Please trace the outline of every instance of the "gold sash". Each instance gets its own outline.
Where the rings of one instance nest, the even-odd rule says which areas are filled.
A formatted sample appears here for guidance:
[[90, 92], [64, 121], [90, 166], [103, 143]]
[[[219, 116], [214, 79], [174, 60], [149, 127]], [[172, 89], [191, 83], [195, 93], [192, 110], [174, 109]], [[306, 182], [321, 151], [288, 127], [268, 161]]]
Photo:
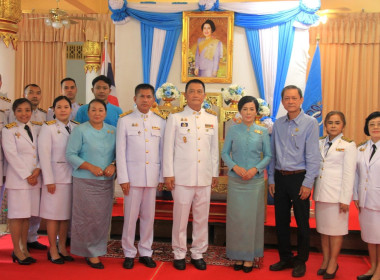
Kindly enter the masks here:
[[200, 54], [205, 49], [204, 57], [209, 60], [213, 60], [214, 55], [219, 42], [219, 40], [211, 37], [209, 38], [204, 40], [200, 42], [198, 46], [199, 52]]

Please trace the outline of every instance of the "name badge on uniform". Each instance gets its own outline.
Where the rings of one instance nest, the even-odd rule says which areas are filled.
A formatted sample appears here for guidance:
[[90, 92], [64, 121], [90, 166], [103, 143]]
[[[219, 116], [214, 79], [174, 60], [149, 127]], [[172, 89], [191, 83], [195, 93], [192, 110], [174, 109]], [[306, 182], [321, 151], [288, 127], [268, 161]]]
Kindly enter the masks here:
[[205, 128], [213, 128], [213, 124], [205, 124]]
[[138, 127], [138, 123], [132, 123], [132, 127]]
[[181, 123], [181, 127], [188, 127], [188, 123]]
[[254, 130], [255, 133], [261, 134], [264, 133], [260, 130]]
[[186, 136], [183, 136], [183, 142], [186, 143], [187, 143], [187, 139]]
[[152, 126], [152, 129], [155, 130], [160, 130], [160, 127], [154, 126]]
[[187, 118], [181, 118], [181, 121], [186, 122], [188, 121]]

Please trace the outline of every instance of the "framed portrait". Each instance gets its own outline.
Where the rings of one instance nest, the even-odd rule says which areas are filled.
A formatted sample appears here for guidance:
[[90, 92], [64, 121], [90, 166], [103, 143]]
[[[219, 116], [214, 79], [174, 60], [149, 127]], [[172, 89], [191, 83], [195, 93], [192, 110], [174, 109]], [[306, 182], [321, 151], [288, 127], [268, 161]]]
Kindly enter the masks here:
[[222, 12], [183, 12], [183, 26], [182, 49], [182, 75], [181, 73], [182, 82], [186, 82], [192, 79], [197, 78], [201, 80], [205, 83], [232, 83], [232, 57], [234, 13], [230, 11], [224, 11]]

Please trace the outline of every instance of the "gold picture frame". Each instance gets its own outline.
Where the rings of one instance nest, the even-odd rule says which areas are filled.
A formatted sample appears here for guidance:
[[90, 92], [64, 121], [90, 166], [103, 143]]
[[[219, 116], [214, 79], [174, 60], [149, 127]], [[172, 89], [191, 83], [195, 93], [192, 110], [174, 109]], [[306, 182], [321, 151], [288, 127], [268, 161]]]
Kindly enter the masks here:
[[181, 76], [182, 82], [187, 82], [192, 79], [197, 78], [201, 80], [205, 83], [232, 83], [232, 55], [233, 39], [234, 13], [230, 11], [224, 11], [222, 12], [183, 12], [182, 58], [182, 67]]

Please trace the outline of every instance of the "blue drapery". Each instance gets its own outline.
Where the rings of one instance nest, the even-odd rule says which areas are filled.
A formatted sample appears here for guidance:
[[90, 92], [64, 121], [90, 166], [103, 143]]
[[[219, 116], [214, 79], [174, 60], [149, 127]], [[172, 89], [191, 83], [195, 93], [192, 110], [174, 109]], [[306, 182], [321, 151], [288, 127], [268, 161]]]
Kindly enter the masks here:
[[150, 81], [151, 58], [152, 50], [153, 38], [154, 28], [141, 22], [141, 40], [142, 50], [143, 72], [143, 79], [144, 83], [149, 83]]

